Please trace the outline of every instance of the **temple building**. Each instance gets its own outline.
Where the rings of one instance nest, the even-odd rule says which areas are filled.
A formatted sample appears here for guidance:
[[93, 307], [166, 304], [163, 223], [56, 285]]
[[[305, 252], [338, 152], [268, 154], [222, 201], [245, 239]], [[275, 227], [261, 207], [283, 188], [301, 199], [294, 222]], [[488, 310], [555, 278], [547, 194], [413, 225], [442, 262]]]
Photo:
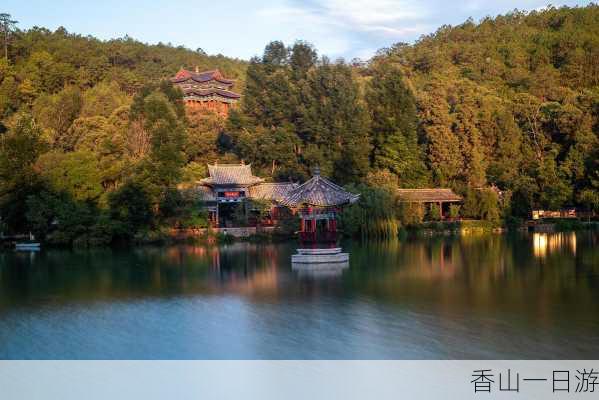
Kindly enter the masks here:
[[174, 85], [179, 87], [183, 92], [185, 105], [188, 109], [197, 110], [210, 110], [226, 117], [231, 106], [235, 104], [241, 96], [231, 90], [235, 81], [224, 78], [218, 69], [209, 71], [199, 72], [196, 66], [195, 72], [181, 68], [171, 80]]
[[238, 164], [218, 164], [208, 165], [209, 177], [199, 181], [198, 190], [199, 199], [209, 214], [210, 223], [214, 227], [233, 227], [235, 222], [235, 214], [241, 211], [248, 216], [252, 211], [249, 200], [259, 201], [268, 206], [268, 216], [262, 220], [253, 222], [263, 225], [272, 225], [295, 214], [300, 217], [299, 238], [304, 242], [334, 242], [337, 238], [337, 216], [342, 206], [353, 203], [358, 200], [359, 196], [348, 192], [320, 175], [318, 168], [314, 173], [313, 177], [301, 185], [292, 182], [268, 183], [252, 174], [251, 165], [242, 163]]
[[214, 227], [225, 227], [232, 226], [233, 215], [238, 208], [242, 206], [247, 213], [252, 211], [245, 209], [247, 199], [259, 200], [269, 202], [270, 208], [269, 219], [271, 224], [281, 213], [281, 201], [291, 189], [296, 188], [297, 184], [289, 182], [281, 183], [265, 183], [263, 179], [253, 175], [250, 164], [218, 164], [208, 165], [209, 177], [201, 180], [198, 187], [199, 199], [204, 203], [204, 207], [208, 210], [210, 223]]

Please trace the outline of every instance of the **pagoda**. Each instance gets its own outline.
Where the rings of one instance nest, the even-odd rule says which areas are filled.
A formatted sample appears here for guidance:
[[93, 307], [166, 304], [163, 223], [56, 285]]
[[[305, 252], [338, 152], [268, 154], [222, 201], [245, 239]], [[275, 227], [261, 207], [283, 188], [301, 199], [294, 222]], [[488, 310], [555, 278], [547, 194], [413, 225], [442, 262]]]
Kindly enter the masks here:
[[231, 91], [235, 81], [224, 78], [218, 69], [200, 72], [196, 66], [195, 72], [181, 68], [173, 78], [171, 78], [171, 82], [182, 90], [186, 107], [191, 110], [210, 110], [215, 112], [222, 116], [227, 116], [230, 107], [239, 100], [240, 94]]

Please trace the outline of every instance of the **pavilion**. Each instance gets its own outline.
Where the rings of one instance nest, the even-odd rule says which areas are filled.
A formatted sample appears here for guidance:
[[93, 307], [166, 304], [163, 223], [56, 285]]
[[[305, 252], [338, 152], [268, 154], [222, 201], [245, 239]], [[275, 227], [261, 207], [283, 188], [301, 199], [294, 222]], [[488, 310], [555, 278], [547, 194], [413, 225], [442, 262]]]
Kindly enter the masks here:
[[424, 205], [427, 204], [437, 204], [439, 208], [440, 219], [444, 219], [448, 211], [448, 205], [454, 203], [460, 203], [464, 200], [462, 197], [456, 194], [449, 188], [440, 188], [436, 189], [397, 189], [397, 194], [401, 202]]
[[343, 205], [355, 203], [360, 196], [349, 192], [320, 175], [319, 169], [316, 169], [311, 179], [291, 190], [287, 194], [282, 200], [283, 204], [289, 207], [295, 212], [299, 214], [300, 220], [300, 226], [299, 237], [302, 242], [335, 242], [337, 238], [337, 215]]

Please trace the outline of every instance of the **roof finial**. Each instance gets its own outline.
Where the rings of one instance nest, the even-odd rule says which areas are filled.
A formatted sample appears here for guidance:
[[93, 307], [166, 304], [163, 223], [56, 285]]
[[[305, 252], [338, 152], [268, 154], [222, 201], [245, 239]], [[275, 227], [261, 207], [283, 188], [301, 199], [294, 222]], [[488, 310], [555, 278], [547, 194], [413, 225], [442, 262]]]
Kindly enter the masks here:
[[318, 165], [317, 164], [314, 168], [313, 173], [314, 176], [320, 176], [320, 169]]

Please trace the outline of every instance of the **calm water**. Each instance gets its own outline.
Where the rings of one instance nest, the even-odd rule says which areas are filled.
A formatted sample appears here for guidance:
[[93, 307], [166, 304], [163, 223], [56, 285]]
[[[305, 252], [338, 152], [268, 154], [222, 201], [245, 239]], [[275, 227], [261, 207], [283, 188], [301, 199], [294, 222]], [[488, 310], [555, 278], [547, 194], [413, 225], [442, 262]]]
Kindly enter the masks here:
[[293, 270], [289, 261], [296, 244], [274, 245], [237, 244], [218, 248], [196, 246], [90, 251], [46, 251], [39, 254], [0, 252], [0, 358], [5, 359], [188, 359], [282, 359], [395, 358], [408, 359], [599, 358], [599, 234], [578, 233], [422, 239], [390, 243], [345, 243], [343, 247], [351, 253], [350, 268], [318, 274]]

